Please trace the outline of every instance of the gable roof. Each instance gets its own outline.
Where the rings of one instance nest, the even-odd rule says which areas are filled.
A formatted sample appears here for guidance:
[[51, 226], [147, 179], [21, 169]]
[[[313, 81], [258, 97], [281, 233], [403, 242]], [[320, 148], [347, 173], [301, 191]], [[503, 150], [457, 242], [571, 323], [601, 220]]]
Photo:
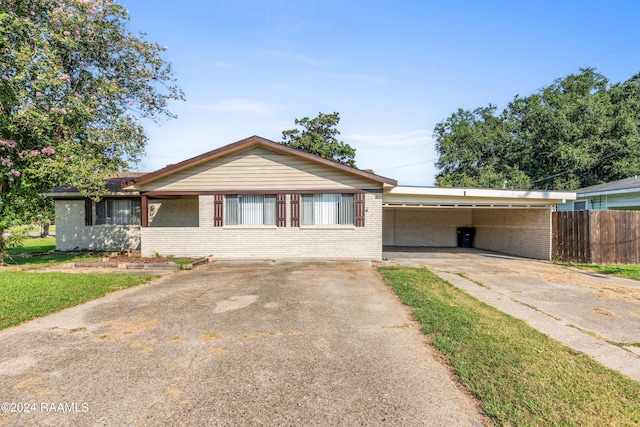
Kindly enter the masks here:
[[303, 158], [352, 174], [366, 178], [379, 183], [395, 187], [398, 181], [385, 177], [381, 176], [367, 170], [361, 170], [314, 155], [258, 136], [252, 136], [250, 137], [205, 153], [147, 174], [132, 179], [121, 184], [121, 188], [149, 182], [169, 175], [215, 158], [223, 156], [257, 146], [261, 146], [274, 151]]
[[590, 196], [638, 191], [640, 193], [640, 179], [637, 175], [629, 178], [587, 187], [576, 190], [578, 197]]

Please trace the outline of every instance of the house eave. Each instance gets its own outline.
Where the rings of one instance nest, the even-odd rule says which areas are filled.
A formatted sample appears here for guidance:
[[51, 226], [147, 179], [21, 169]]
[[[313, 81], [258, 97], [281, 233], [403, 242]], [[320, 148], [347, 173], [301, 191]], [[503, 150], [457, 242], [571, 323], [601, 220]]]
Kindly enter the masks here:
[[383, 194], [383, 202], [389, 206], [394, 205], [450, 206], [454, 207], [467, 206], [471, 207], [476, 206], [500, 206], [507, 207], [520, 206], [524, 207], [535, 206], [550, 206], [570, 200], [575, 200], [577, 195], [573, 192], [565, 192], [541, 190], [519, 190], [433, 187], [397, 186]]
[[120, 191], [116, 192], [91, 193], [86, 195], [79, 192], [54, 192], [44, 193], [45, 196], [50, 197], [54, 199], [83, 199], [87, 197], [133, 197], [140, 196], [140, 191]]
[[611, 195], [631, 193], [640, 193], [640, 188], [636, 187], [637, 188], [620, 189], [616, 190], [612, 190], [592, 192], [582, 193], [578, 192], [576, 193], [578, 198], [598, 197], [599, 196]]

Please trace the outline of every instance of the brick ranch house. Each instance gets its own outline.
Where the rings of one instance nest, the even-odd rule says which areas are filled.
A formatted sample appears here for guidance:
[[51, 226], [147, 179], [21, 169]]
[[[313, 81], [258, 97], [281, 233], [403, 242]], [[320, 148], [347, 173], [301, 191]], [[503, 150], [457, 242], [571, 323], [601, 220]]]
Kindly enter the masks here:
[[58, 250], [90, 249], [95, 250], [141, 250], [143, 256], [163, 255], [269, 259], [276, 258], [381, 259], [383, 246], [456, 247], [458, 227], [475, 228], [474, 247], [533, 258], [546, 259], [551, 258], [551, 214], [556, 204], [575, 199], [575, 192], [526, 191], [398, 186], [397, 181], [367, 171], [349, 167], [257, 136], [253, 136], [156, 171], [144, 174], [125, 174], [108, 180], [107, 191], [98, 202], [84, 197], [73, 187], [56, 187], [51, 194], [55, 201], [56, 227], [56, 246]]

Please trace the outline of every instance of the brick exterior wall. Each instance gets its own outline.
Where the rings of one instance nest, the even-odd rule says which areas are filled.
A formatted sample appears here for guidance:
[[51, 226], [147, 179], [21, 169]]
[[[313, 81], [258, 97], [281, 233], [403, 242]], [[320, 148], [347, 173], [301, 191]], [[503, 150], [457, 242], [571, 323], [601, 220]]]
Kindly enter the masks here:
[[197, 196], [191, 197], [184, 197], [176, 199], [150, 199], [148, 204], [149, 208], [149, 227], [199, 227], [199, 205]]
[[547, 260], [551, 258], [551, 209], [547, 208], [538, 209], [460, 208], [449, 209], [443, 208], [383, 208], [383, 242], [385, 246], [442, 247], [457, 247], [457, 227], [474, 227], [476, 230], [474, 238], [474, 247], [524, 257]]
[[64, 251], [79, 249], [84, 250], [135, 250], [140, 249], [141, 235], [141, 226], [123, 226], [107, 225], [85, 226], [85, 217], [84, 200], [65, 200], [61, 199], [55, 201], [56, 231], [56, 249]]
[[551, 209], [478, 209], [473, 211], [473, 225], [476, 229], [474, 246], [480, 249], [491, 250], [524, 257], [547, 260], [551, 259], [552, 244], [551, 229]]
[[311, 258], [324, 259], [362, 259], [373, 260], [382, 258], [382, 193], [365, 193], [365, 227], [342, 226], [291, 227], [291, 196], [286, 196], [286, 227], [251, 227], [235, 226], [214, 227], [214, 195], [199, 195], [199, 227], [147, 227], [142, 229], [142, 256], [151, 256], [156, 252], [162, 255], [189, 256], [212, 256], [216, 258], [259, 259]]
[[467, 209], [444, 209], [406, 208], [383, 208], [383, 241], [385, 246], [434, 247], [455, 247], [457, 243], [456, 227], [471, 227], [472, 217], [471, 211]]

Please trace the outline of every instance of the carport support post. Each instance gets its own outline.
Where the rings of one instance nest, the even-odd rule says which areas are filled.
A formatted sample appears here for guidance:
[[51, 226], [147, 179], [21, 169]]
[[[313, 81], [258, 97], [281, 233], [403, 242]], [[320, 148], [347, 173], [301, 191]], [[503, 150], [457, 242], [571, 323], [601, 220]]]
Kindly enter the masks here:
[[148, 198], [146, 195], [142, 195], [141, 198], [141, 227], [148, 227]]

